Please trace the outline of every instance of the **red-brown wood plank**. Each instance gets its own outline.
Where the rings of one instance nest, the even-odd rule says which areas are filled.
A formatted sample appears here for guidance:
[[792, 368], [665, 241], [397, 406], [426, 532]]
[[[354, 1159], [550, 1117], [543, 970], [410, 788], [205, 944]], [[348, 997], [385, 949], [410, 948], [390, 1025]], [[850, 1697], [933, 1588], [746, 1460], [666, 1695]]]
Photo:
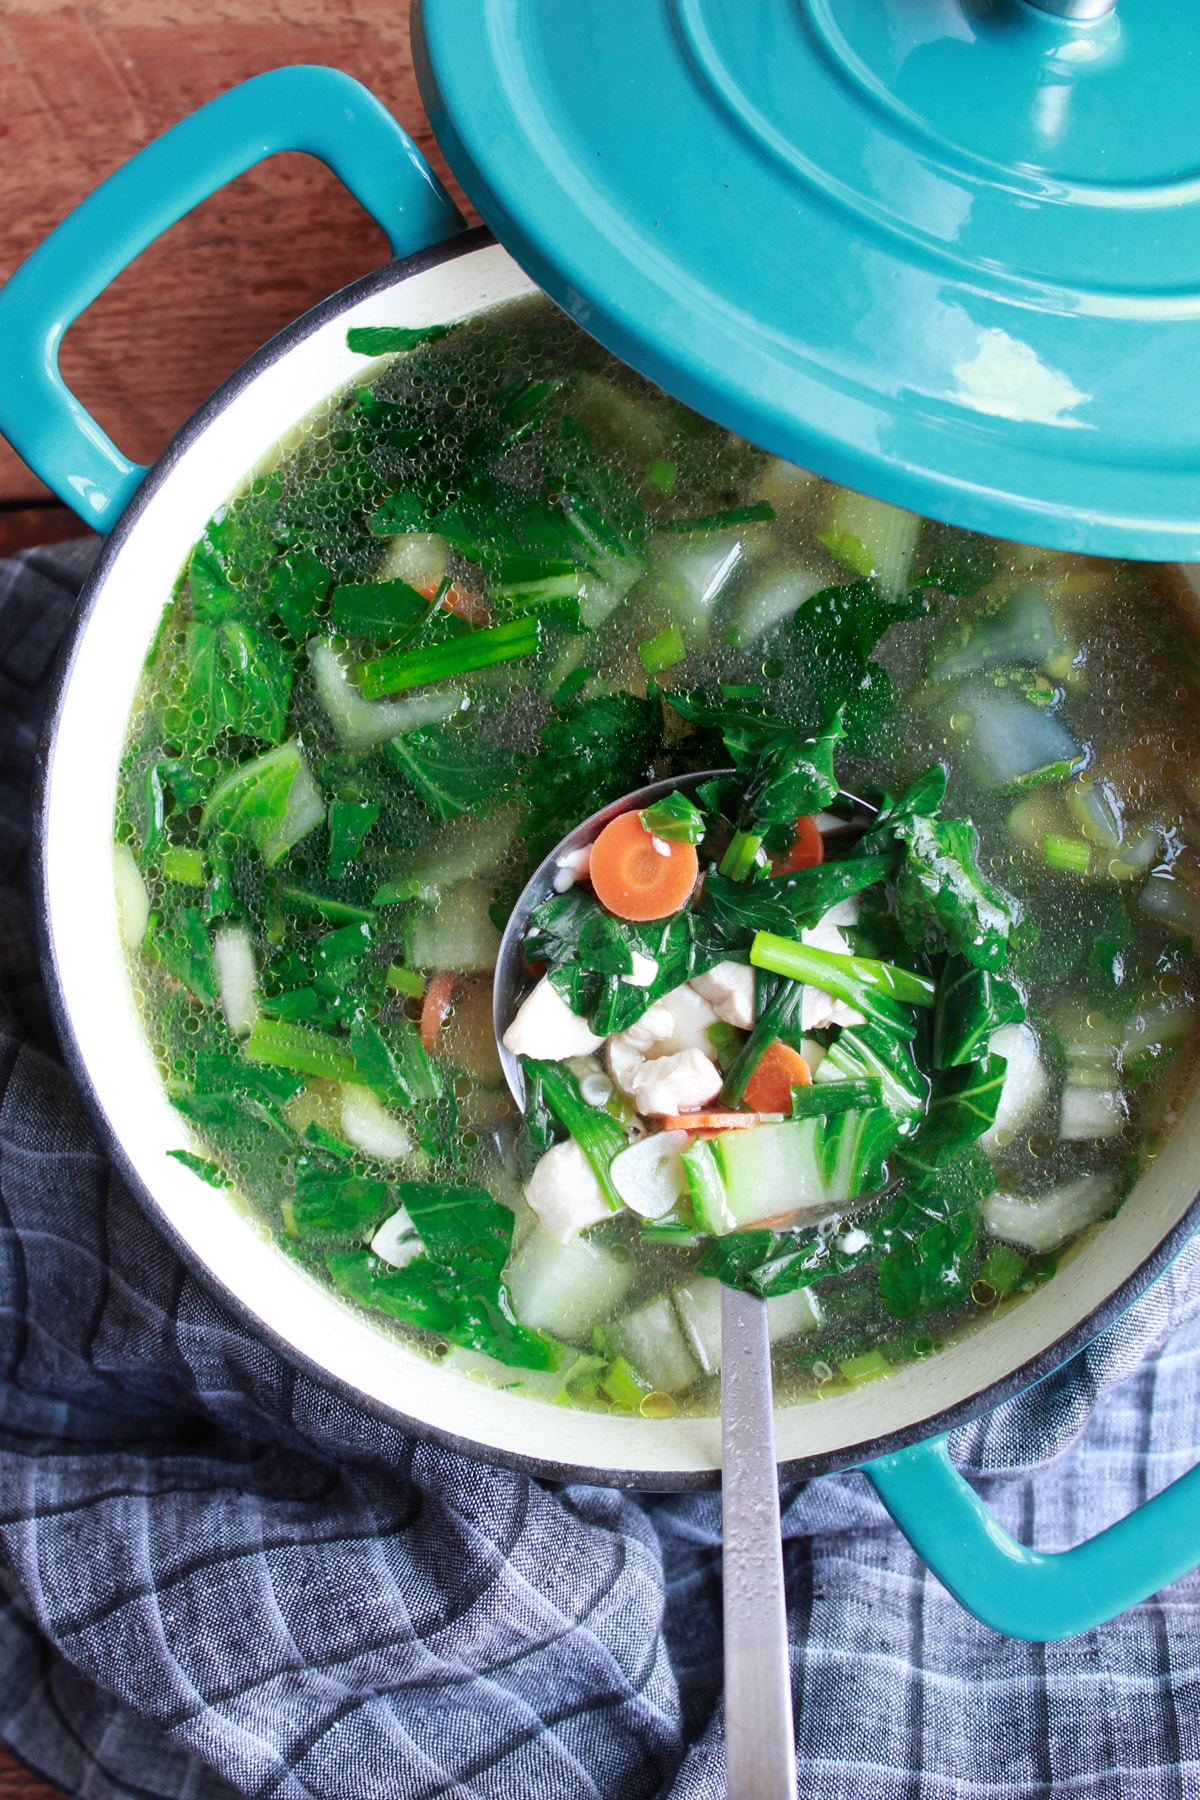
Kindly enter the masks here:
[[51, 1788], [21, 1767], [0, 1750], [0, 1800], [62, 1800], [58, 1790]]
[[[221, 0], [100, 0], [89, 6], [42, 0], [6, 0], [0, 11], [0, 281], [12, 271], [62, 215], [133, 151], [200, 103], [252, 74], [287, 63], [320, 62], [343, 68], [369, 86], [405, 125], [444, 176], [418, 96], [410, 55], [406, 4], [369, 0]], [[386, 260], [384, 236], [319, 162], [290, 154], [272, 159], [205, 203], [136, 261], [66, 335], [61, 361], [65, 377], [122, 448], [139, 460], [151, 459], [214, 386], [275, 331], [331, 292]], [[0, 506], [47, 493], [0, 439]]]

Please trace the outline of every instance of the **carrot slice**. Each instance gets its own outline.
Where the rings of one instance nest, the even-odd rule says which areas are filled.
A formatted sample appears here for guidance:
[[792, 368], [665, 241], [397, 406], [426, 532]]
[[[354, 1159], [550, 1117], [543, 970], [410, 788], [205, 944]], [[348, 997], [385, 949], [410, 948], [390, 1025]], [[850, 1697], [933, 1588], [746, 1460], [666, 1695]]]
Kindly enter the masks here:
[[438, 1034], [451, 1008], [456, 976], [450, 972], [443, 971], [435, 974], [430, 981], [424, 996], [419, 1026], [420, 1039], [426, 1052], [431, 1054]]
[[795, 840], [790, 850], [783, 856], [772, 858], [772, 871], [777, 875], [801, 871], [822, 864], [824, 860], [824, 848], [822, 836], [818, 829], [815, 817], [807, 816], [797, 820]]
[[756, 1112], [789, 1113], [791, 1106], [791, 1088], [811, 1085], [811, 1074], [807, 1062], [799, 1053], [778, 1038], [768, 1045], [745, 1086], [744, 1099]]
[[698, 857], [694, 845], [658, 839], [645, 829], [636, 811], [620, 815], [605, 827], [592, 846], [589, 876], [595, 895], [616, 916], [639, 922], [667, 917], [680, 909], [693, 890], [698, 874]]
[[661, 1122], [664, 1130], [683, 1130], [693, 1132], [718, 1133], [724, 1131], [751, 1128], [759, 1123], [758, 1114], [753, 1112], [740, 1112], [715, 1110], [664, 1116]]
[[[443, 610], [456, 614], [475, 628], [489, 625], [493, 622], [491, 610], [486, 600], [467, 589], [453, 583], [443, 596], [441, 604]], [[428, 600], [433, 600], [441, 587], [441, 580], [414, 582], [415, 590]]]

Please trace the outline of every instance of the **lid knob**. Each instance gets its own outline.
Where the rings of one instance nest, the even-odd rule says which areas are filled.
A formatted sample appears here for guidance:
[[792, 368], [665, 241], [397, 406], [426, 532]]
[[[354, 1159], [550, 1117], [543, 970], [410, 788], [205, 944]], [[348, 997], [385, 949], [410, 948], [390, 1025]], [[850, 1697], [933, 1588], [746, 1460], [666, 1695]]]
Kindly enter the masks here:
[[1026, 0], [1030, 4], [1047, 13], [1076, 22], [1092, 22], [1106, 17], [1115, 10], [1117, 0]]

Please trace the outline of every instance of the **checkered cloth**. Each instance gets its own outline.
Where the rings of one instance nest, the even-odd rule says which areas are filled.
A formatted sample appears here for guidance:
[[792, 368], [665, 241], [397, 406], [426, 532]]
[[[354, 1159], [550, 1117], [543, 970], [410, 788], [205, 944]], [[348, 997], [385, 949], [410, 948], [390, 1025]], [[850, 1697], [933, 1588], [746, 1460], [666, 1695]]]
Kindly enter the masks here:
[[[100, 1153], [57, 1056], [37, 975], [26, 900], [30, 769], [49, 665], [95, 545], [93, 539], [0, 562], [0, 1737], [16, 1755], [72, 1795], [211, 1800], [242, 1793], [274, 1800], [552, 1800], [707, 1800], [723, 1794], [719, 1498], [641, 1497], [584, 1487], [551, 1488], [409, 1439], [292, 1368], [231, 1319], [158, 1238]], [[1105, 1629], [1051, 1648], [1005, 1641], [975, 1623], [928, 1577], [858, 1474], [789, 1490], [784, 1512], [800, 1789], [806, 1800], [934, 1800], [1047, 1794], [1143, 1800], [1200, 1792], [1200, 1580], [1192, 1576]], [[1122, 1514], [1200, 1458], [1200, 1279], [1190, 1250], [1136, 1308], [1052, 1382], [961, 1434], [956, 1449], [1009, 1529], [1047, 1548], [1064, 1547]]]

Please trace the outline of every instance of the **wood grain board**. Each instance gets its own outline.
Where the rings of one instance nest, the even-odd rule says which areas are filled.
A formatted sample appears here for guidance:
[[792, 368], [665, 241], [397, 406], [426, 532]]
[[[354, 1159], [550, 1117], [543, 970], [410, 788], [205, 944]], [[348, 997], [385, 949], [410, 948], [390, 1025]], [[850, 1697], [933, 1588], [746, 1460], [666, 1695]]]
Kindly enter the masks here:
[[[420, 103], [410, 57], [406, 1], [320, 0], [99, 0], [87, 6], [44, 0], [0, 0], [0, 282], [6, 278], [63, 215], [118, 164], [184, 114], [242, 79], [277, 66], [314, 61], [342, 68], [368, 85], [397, 116], [446, 179]], [[321, 163], [291, 154], [265, 163], [204, 204], [139, 258], [66, 335], [61, 362], [65, 379], [127, 455], [150, 460], [211, 390], [259, 345], [307, 308], [387, 259], [384, 237]], [[83, 530], [0, 439], [0, 554]], [[55, 1800], [52, 1791], [0, 1753], [0, 1800]]]
[[[61, 217], [116, 166], [179, 118], [242, 79], [278, 66], [312, 61], [338, 66], [367, 84], [406, 127], [443, 177], [447, 175], [421, 107], [412, 67], [406, 5], [363, 0], [213, 0], [99, 0], [89, 7], [46, 0], [0, 0], [0, 280], [5, 279]], [[294, 317], [387, 257], [385, 238], [322, 164], [294, 153], [269, 160], [203, 204], [143, 254], [81, 318], [64, 339], [60, 366], [68, 383], [125, 452], [140, 461], [152, 459], [204, 397], [250, 353]], [[0, 439], [0, 510], [51, 499], [47, 491]]]

